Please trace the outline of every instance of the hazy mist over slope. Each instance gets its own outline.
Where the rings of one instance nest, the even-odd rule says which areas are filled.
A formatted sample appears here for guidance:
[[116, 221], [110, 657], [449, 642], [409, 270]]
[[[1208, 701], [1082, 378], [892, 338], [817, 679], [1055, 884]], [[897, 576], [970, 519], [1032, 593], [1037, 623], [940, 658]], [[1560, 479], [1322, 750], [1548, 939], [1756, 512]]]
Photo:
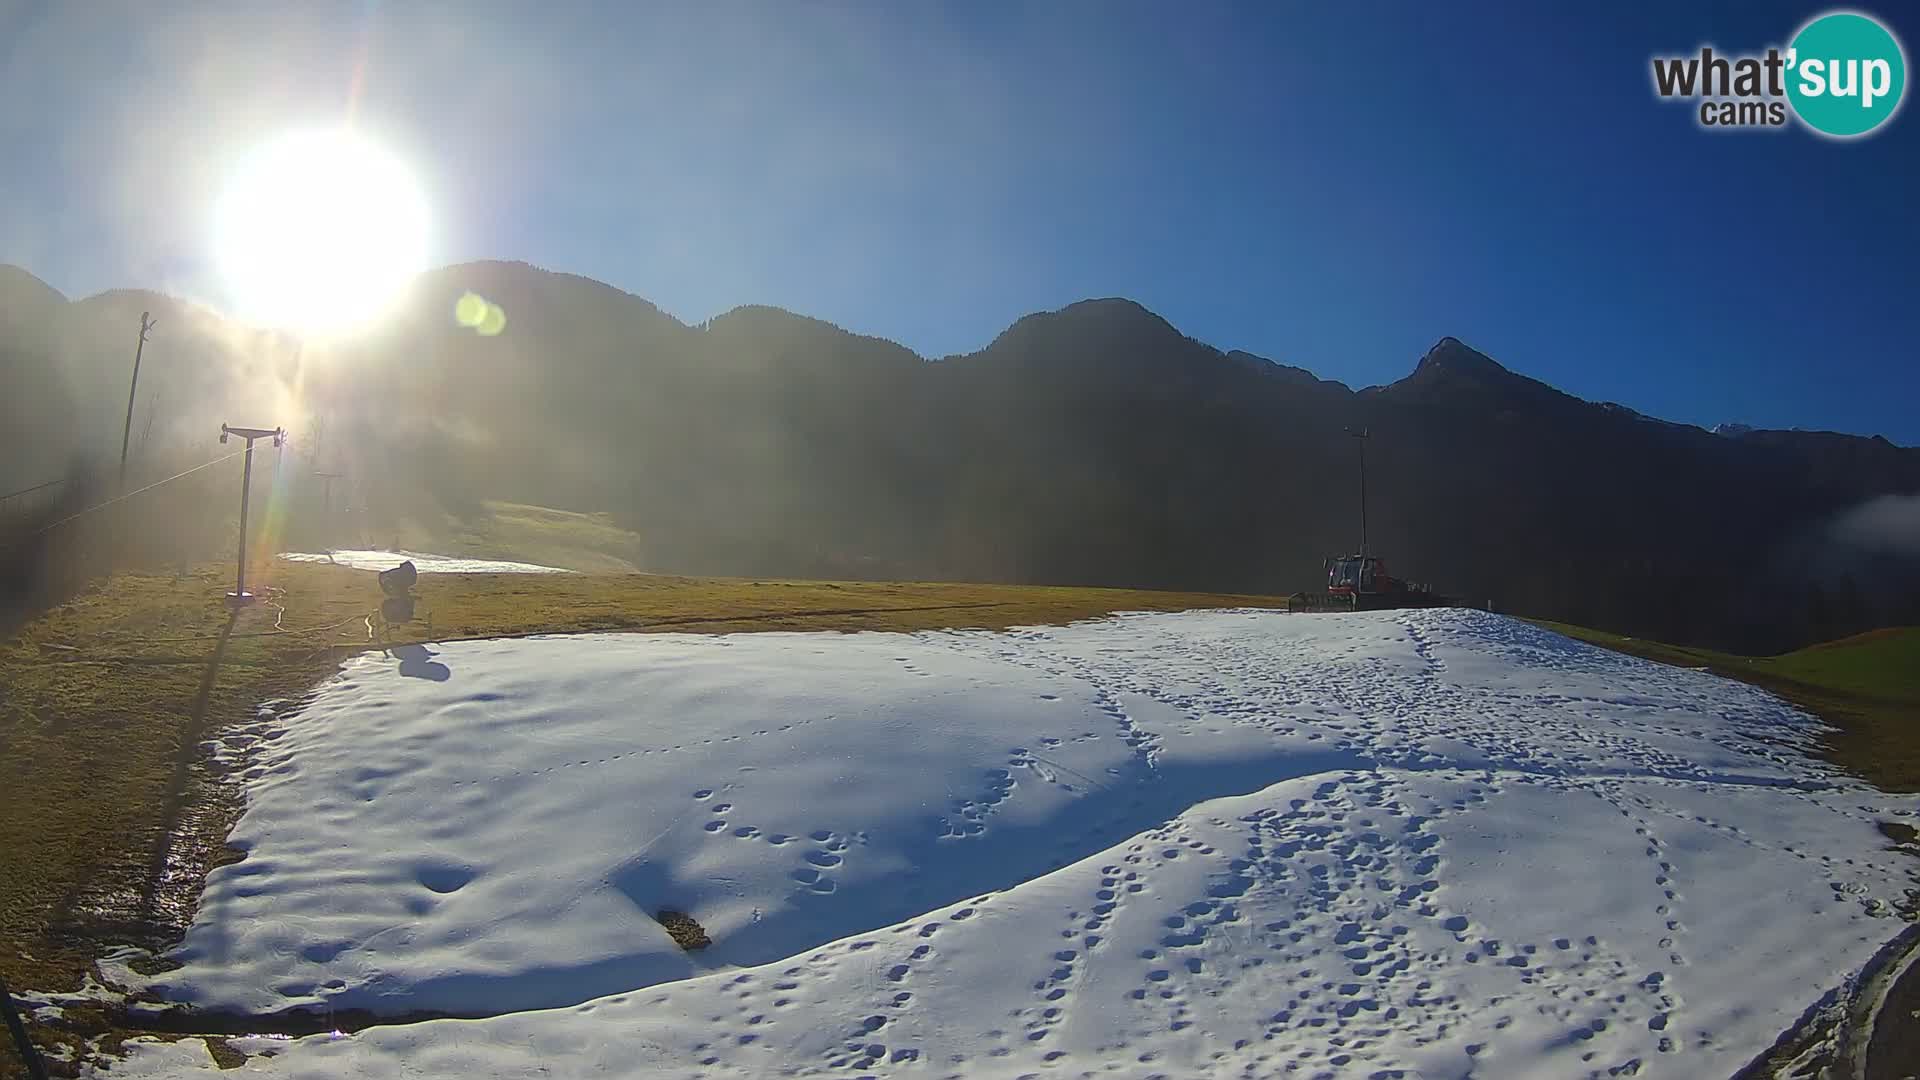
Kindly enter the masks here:
[[[17, 269], [0, 273], [7, 490], [49, 478], [78, 456], [117, 460], [132, 349], [143, 309], [160, 320], [144, 355], [132, 433], [138, 453], [196, 463], [216, 456], [219, 423], [285, 425], [294, 433], [277, 481], [295, 489], [330, 471], [363, 528], [471, 511], [486, 499], [603, 512], [641, 536], [644, 568], [685, 573], [1018, 581], [1288, 593], [1316, 586], [1323, 558], [1359, 546], [1357, 445], [1345, 429], [1368, 427], [1369, 544], [1396, 572], [1480, 604], [1668, 638], [1768, 650], [1884, 622], [1920, 620], [1912, 499], [1920, 495], [1920, 453], [1876, 438], [1765, 430], [1721, 436], [1566, 396], [1445, 337], [1397, 383], [1358, 391], [1243, 352], [1221, 353], [1126, 299], [1093, 300], [1022, 318], [978, 352], [929, 361], [897, 345], [773, 308], [743, 307], [693, 327], [610, 285], [514, 263], [471, 263], [422, 274], [389, 318], [361, 337], [325, 345], [242, 327], [209, 311], [146, 292], [115, 292], [71, 303]], [[458, 325], [453, 308], [469, 292], [499, 307], [505, 324], [492, 336]], [[1822, 551], [1845, 538], [1868, 538], [1877, 557], [1818, 568]]]

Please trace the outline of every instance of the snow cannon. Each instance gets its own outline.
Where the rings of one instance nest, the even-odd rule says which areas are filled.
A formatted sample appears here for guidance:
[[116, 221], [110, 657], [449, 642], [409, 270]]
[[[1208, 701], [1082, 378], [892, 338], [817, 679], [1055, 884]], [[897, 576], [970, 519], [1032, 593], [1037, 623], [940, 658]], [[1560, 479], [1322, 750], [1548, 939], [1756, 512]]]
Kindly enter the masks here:
[[378, 573], [380, 587], [387, 597], [381, 607], [382, 620], [390, 624], [406, 623], [413, 620], [415, 611], [415, 601], [410, 592], [419, 575], [412, 561], [407, 560], [392, 568]]
[[390, 597], [398, 597], [405, 596], [416, 582], [418, 577], [417, 569], [411, 560], [407, 560], [392, 568], [378, 573], [379, 584], [383, 592]]

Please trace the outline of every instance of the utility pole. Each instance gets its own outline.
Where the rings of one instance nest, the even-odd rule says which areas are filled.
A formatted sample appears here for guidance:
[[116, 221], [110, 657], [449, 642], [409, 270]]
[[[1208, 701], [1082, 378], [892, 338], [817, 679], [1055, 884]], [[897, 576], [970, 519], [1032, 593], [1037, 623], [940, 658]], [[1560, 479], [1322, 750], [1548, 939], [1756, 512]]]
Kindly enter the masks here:
[[310, 452], [310, 468], [317, 468], [320, 455], [322, 438], [326, 427], [324, 415], [316, 415], [312, 417], [313, 427], [313, 439]]
[[322, 539], [330, 552], [335, 534], [331, 512], [331, 486], [334, 479], [343, 478], [343, 474], [317, 471], [311, 475], [323, 480], [323, 500], [321, 520]]
[[131, 420], [133, 414], [139, 369], [144, 346], [148, 339], [148, 334], [158, 322], [152, 319], [149, 312], [143, 311], [141, 317], [141, 326], [136, 347], [136, 354], [133, 366], [125, 423], [123, 427], [123, 446], [120, 460], [119, 481], [120, 487], [124, 490]]
[[1348, 434], [1359, 441], [1360, 485], [1360, 501], [1362, 532], [1362, 541], [1360, 551], [1362, 559], [1368, 557], [1366, 479], [1365, 446], [1371, 430], [1364, 427], [1357, 431], [1350, 427], [1345, 429]]
[[245, 584], [247, 525], [253, 445], [257, 438], [271, 438], [275, 447], [284, 446], [286, 432], [281, 428], [270, 429], [233, 427], [223, 423], [219, 440], [224, 445], [231, 434], [246, 439], [241, 499], [239, 539], [237, 557], [236, 590], [228, 596], [228, 603], [236, 608], [251, 603], [253, 597], [247, 592]]
[[331, 480], [341, 478], [344, 474], [319, 472], [314, 472], [312, 476], [324, 480], [323, 495], [323, 519], [330, 516], [331, 510]]

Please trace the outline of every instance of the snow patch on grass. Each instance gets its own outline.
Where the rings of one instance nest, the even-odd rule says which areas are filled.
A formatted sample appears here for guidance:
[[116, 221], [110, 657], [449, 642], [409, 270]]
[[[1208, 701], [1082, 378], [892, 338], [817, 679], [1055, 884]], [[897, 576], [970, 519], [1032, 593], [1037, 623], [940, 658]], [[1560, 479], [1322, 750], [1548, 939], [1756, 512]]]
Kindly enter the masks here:
[[520, 562], [452, 557], [414, 552], [396, 552], [354, 549], [319, 553], [282, 553], [277, 558], [295, 562], [328, 562], [357, 569], [383, 571], [399, 565], [405, 561], [412, 561], [419, 573], [573, 573], [563, 568]]
[[[249, 858], [212, 873], [195, 924], [157, 988], [196, 1005], [264, 1012], [293, 1007], [507, 1014], [291, 1042], [267, 1067], [291, 1075], [767, 1075], [922, 1065], [974, 1077], [1119, 1066], [1119, 1075], [1409, 1075], [1730, 1074], [1895, 935], [1912, 868], [1875, 827], [1920, 805], [1854, 783], [1807, 756], [1818, 725], [1752, 687], [1619, 656], [1484, 612], [1430, 611], [1304, 616], [1244, 611], [1139, 616], [999, 633], [594, 636], [446, 644], [436, 655], [446, 677], [421, 680], [377, 654], [355, 660], [253, 758], [237, 841]], [[688, 954], [654, 920], [662, 908], [689, 913], [714, 943]], [[139, 1051], [128, 1064], [138, 1076], [192, 1072], [185, 1053]]]

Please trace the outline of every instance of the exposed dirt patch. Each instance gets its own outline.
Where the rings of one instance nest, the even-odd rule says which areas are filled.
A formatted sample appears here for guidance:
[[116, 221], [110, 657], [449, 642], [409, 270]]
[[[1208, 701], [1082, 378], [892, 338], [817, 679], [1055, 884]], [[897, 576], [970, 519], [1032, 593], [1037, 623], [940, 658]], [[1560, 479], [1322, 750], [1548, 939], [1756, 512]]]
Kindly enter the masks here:
[[662, 909], [655, 918], [682, 949], [689, 952], [703, 949], [712, 944], [711, 940], [697, 921], [685, 913], [669, 909]]
[[223, 1038], [213, 1037], [204, 1040], [210, 1055], [218, 1066], [223, 1070], [239, 1068], [248, 1060], [248, 1055], [234, 1048]]
[[666, 936], [690, 953], [714, 943], [707, 935], [707, 930], [684, 911], [672, 911], [663, 908], [656, 918], [666, 930]]

